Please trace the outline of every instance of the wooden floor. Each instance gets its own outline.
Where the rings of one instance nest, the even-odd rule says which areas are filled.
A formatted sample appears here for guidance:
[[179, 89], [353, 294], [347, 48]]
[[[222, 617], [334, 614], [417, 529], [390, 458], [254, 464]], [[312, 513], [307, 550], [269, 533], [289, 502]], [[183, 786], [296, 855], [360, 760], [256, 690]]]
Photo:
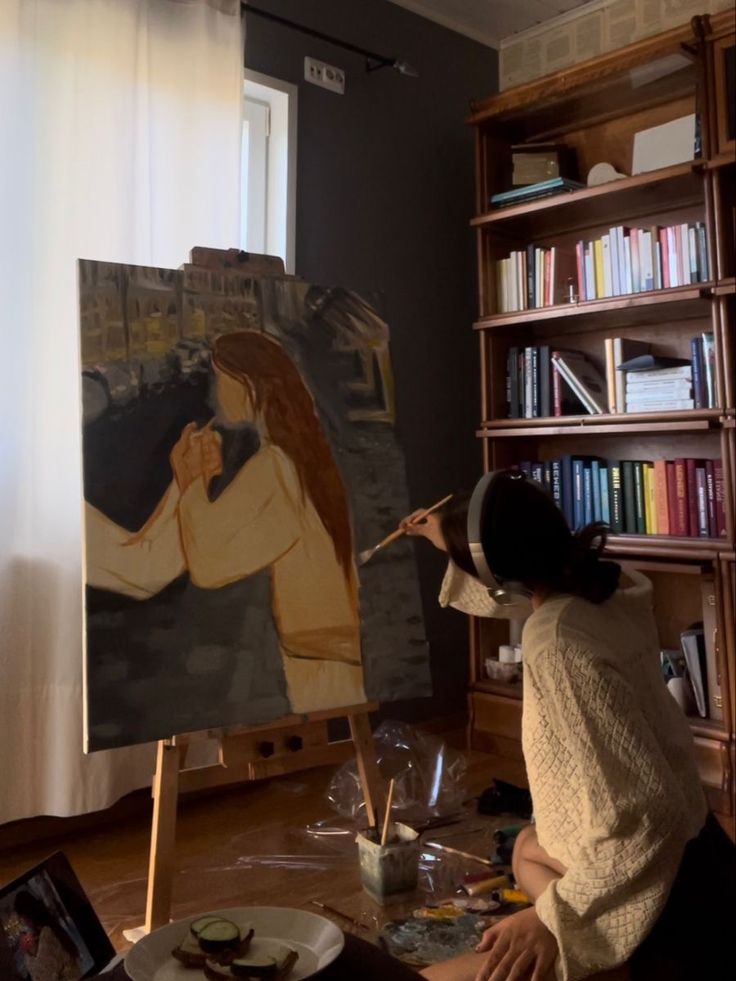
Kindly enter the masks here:
[[[174, 884], [173, 919], [223, 907], [243, 905], [299, 906], [318, 913], [311, 900], [323, 901], [365, 925], [365, 931], [338, 916], [331, 917], [342, 928], [372, 940], [383, 923], [421, 904], [424, 897], [443, 898], [452, 894], [466, 871], [482, 872], [482, 865], [426, 848], [420, 875], [421, 892], [407, 904], [382, 909], [361, 890], [354, 825], [336, 814], [325, 797], [334, 766], [269, 780], [186, 801], [180, 808], [177, 843], [177, 873]], [[0, 827], [0, 882], [7, 882], [58, 848], [66, 853], [118, 951], [128, 947], [122, 931], [142, 924], [144, 914], [151, 810], [140, 807], [110, 823], [43, 841], [18, 844], [17, 827], [12, 836]], [[478, 817], [472, 801], [465, 822], [424, 833], [425, 840], [447, 840], [447, 844], [488, 857], [492, 849], [492, 830], [510, 820]], [[491, 783], [488, 760], [479, 753], [469, 758], [467, 785], [469, 799]]]

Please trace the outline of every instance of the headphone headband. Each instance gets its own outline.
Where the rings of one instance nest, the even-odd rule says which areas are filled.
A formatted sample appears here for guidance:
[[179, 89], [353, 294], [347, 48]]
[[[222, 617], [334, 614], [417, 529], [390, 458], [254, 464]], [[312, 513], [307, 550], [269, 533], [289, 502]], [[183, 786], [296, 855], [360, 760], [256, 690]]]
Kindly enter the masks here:
[[487, 588], [492, 599], [500, 605], [508, 605], [514, 602], [516, 596], [531, 597], [531, 591], [521, 583], [503, 581], [493, 574], [482, 544], [482, 533], [485, 515], [490, 504], [498, 477], [503, 474], [513, 479], [525, 480], [523, 472], [512, 472], [497, 470], [487, 473], [480, 478], [472, 494], [468, 509], [467, 526], [467, 534], [470, 553], [479, 579]]

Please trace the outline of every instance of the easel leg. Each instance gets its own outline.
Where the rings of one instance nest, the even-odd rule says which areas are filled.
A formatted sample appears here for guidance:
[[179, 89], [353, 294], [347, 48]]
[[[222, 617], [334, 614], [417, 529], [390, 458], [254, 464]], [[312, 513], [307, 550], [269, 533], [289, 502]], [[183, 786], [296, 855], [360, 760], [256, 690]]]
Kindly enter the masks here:
[[378, 810], [382, 811], [385, 804], [385, 790], [378, 766], [376, 751], [368, 714], [364, 712], [364, 713], [348, 715], [352, 740], [355, 747], [358, 773], [363, 791], [365, 801], [367, 822], [369, 827], [378, 826]]
[[154, 801], [146, 908], [145, 929], [146, 934], [169, 922], [171, 905], [174, 868], [178, 786], [181, 748], [170, 741], [163, 740], [158, 743], [156, 772], [153, 785], [153, 795]]

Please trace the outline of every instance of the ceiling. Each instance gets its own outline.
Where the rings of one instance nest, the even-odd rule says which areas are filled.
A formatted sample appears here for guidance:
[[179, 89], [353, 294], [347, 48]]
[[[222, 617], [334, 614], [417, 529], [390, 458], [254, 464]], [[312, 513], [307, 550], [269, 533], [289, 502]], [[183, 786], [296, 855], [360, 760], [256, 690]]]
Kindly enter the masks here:
[[595, 0], [390, 0], [392, 2], [441, 25], [492, 47], [498, 47], [502, 40], [518, 32], [525, 30]]

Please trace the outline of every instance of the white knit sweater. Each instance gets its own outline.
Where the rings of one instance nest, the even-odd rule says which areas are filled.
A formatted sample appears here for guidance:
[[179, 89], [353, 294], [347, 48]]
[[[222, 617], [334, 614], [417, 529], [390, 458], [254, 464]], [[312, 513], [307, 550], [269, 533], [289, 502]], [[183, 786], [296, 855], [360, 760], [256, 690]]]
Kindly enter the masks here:
[[[568, 871], [545, 890], [536, 903], [538, 916], [558, 939], [557, 978], [572, 981], [625, 962], [648, 934], [665, 905], [687, 842], [703, 827], [707, 809], [694, 760], [691, 731], [680, 709], [668, 692], [661, 676], [650, 580], [635, 571], [626, 572], [634, 585], [617, 591], [607, 602], [597, 605], [569, 596], [552, 597], [528, 617], [523, 634], [524, 683], [522, 741], [540, 845]], [[452, 566], [444, 581], [441, 602], [481, 615], [494, 616], [496, 606], [479, 584]]]

